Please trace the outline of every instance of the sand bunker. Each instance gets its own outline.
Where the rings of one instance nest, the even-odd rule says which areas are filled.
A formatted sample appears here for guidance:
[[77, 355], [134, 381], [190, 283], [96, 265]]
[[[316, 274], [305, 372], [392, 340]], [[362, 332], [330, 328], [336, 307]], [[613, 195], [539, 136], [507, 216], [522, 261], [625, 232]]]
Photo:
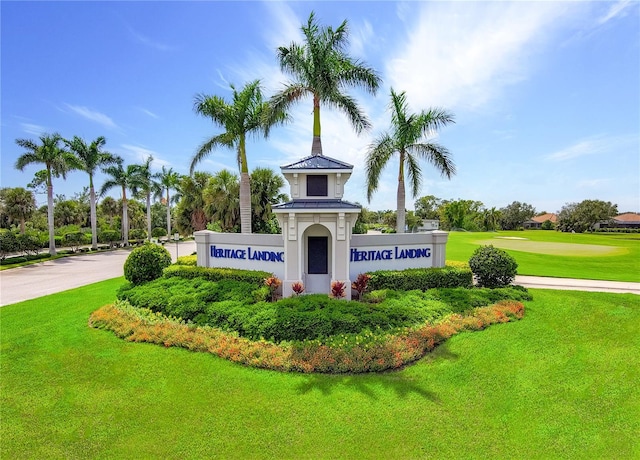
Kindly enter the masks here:
[[532, 253], [566, 256], [591, 257], [620, 255], [628, 252], [626, 248], [600, 245], [594, 245], [567, 243], [562, 243], [531, 241], [525, 238], [511, 237], [497, 237], [493, 239], [477, 241], [475, 242], [481, 245], [492, 245], [499, 248]]

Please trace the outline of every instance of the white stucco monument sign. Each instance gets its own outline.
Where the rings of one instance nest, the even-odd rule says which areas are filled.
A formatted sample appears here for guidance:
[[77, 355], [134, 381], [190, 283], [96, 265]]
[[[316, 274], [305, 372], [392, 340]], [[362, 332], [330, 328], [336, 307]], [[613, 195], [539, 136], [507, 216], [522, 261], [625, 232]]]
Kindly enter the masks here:
[[[198, 266], [263, 270], [272, 273], [282, 280], [283, 297], [293, 295], [291, 287], [294, 282], [302, 282], [306, 293], [330, 293], [331, 281], [343, 281], [350, 287], [358, 274], [379, 270], [398, 270], [410, 268], [442, 267], [445, 263], [445, 251], [448, 233], [439, 231], [411, 234], [353, 235], [352, 231], [362, 207], [342, 199], [345, 184], [352, 174], [353, 166], [323, 155], [313, 155], [280, 168], [290, 187], [292, 201], [272, 207], [282, 231], [280, 235], [216, 233], [207, 230], [195, 232]], [[351, 298], [351, 289], [346, 290], [347, 298]]]

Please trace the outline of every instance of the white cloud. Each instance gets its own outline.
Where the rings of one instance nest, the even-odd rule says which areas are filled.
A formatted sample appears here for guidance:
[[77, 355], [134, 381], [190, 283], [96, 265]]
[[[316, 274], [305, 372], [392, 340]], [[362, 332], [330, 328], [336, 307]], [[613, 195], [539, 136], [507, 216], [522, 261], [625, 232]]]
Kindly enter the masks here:
[[603, 24], [617, 17], [626, 15], [626, 9], [632, 5], [631, 0], [622, 0], [612, 4], [606, 14], [598, 19], [598, 24]]
[[128, 25], [127, 27], [130, 33], [138, 43], [142, 44], [160, 51], [169, 51], [175, 49], [175, 47], [167, 45], [163, 43], [154, 40], [138, 32]]
[[68, 108], [77, 114], [87, 119], [98, 123], [108, 128], [114, 129], [118, 128], [114, 121], [108, 116], [102, 113], [88, 108], [83, 106], [78, 106], [67, 104], [64, 105]]
[[174, 166], [171, 163], [165, 160], [161, 159], [158, 153], [154, 151], [144, 147], [135, 145], [127, 144], [122, 144], [121, 147], [124, 151], [125, 155], [133, 159], [134, 163], [142, 163], [146, 161], [150, 155], [153, 159], [151, 164], [155, 169], [159, 169], [163, 166], [170, 167]]
[[138, 107], [138, 110], [152, 118], [157, 119], [161, 118], [158, 115], [151, 111], [147, 109], [140, 107]]
[[21, 126], [24, 132], [35, 136], [39, 136], [47, 132], [48, 130], [46, 127], [35, 124], [29, 123], [21, 123]]
[[599, 190], [603, 187], [611, 183], [611, 179], [601, 178], [603, 179], [589, 179], [580, 181], [575, 185], [579, 188], [594, 188]]
[[638, 142], [637, 136], [598, 136], [580, 140], [569, 146], [545, 156], [545, 159], [552, 161], [564, 161], [590, 155], [597, 155], [614, 153], [618, 150], [625, 149], [630, 147]]
[[398, 91], [406, 90], [409, 100], [417, 107], [439, 106], [474, 109], [485, 106], [496, 98], [504, 87], [528, 77], [528, 60], [549, 34], [554, 26], [573, 5], [562, 2], [507, 3], [503, 2], [425, 2], [418, 13], [411, 17], [407, 15], [406, 36], [393, 52], [394, 58], [388, 61], [385, 80]]

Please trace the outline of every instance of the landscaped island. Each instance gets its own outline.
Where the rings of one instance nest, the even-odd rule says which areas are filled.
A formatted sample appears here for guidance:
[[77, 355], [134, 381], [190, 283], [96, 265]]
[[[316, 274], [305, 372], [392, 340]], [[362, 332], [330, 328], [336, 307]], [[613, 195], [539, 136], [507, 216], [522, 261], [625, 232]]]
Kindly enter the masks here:
[[[162, 264], [152, 264], [144, 253], [161, 253], [165, 249], [149, 246], [134, 250], [124, 270], [136, 282], [124, 284], [117, 293], [118, 301], [93, 312], [89, 321], [92, 327], [107, 329], [128, 341], [153, 343], [211, 353], [229, 360], [256, 367], [284, 371], [339, 373], [373, 372], [399, 368], [420, 358], [453, 335], [463, 331], [481, 330], [492, 324], [521, 319], [524, 313], [523, 301], [532, 299], [526, 290], [516, 286], [489, 288], [472, 287], [472, 271], [465, 263], [439, 268], [374, 272], [360, 277], [353, 285], [359, 300], [343, 300], [345, 286], [333, 286], [332, 295], [315, 294], [276, 298], [279, 281], [266, 272], [245, 270], [196, 267], [194, 256], [181, 258], [178, 263], [166, 268], [161, 277], [148, 281], [130, 274], [135, 261], [145, 262], [141, 273], [149, 275], [147, 266], [161, 268]], [[305, 288], [301, 285], [296, 289], [300, 294]]]

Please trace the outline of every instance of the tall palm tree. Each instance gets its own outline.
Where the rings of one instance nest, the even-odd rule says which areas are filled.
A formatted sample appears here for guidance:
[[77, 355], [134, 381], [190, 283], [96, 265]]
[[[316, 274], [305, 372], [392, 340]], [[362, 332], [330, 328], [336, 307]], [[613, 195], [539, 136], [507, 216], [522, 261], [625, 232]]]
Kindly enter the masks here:
[[[167, 168], [162, 165], [162, 170], [154, 175], [160, 186], [159, 195], [166, 191], [167, 222], [167, 235], [171, 237], [171, 201], [170, 190], [177, 188], [180, 181], [180, 175], [171, 168]], [[175, 194], [174, 198], [178, 196]]]
[[237, 231], [237, 226], [239, 218], [239, 189], [238, 176], [226, 169], [223, 169], [214, 174], [203, 192], [203, 197], [205, 205], [205, 212], [214, 221], [218, 221], [224, 232], [232, 232]]
[[345, 51], [348, 44], [348, 27], [346, 19], [336, 30], [330, 27], [320, 27], [315, 20], [315, 15], [312, 11], [306, 24], [301, 27], [304, 37], [304, 44], [292, 43], [287, 47], [278, 47], [277, 56], [282, 71], [290, 75], [294, 79], [285, 84], [284, 88], [271, 98], [272, 114], [287, 112], [291, 105], [305, 97], [311, 95], [313, 100], [313, 139], [311, 151], [312, 155], [322, 155], [320, 112], [320, 103], [339, 109], [346, 114], [357, 133], [370, 128], [370, 123], [353, 98], [344, 92], [345, 87], [353, 86], [360, 87], [374, 95], [381, 81], [375, 70], [348, 56]]
[[101, 196], [113, 187], [120, 187], [122, 192], [122, 234], [125, 246], [128, 244], [129, 226], [127, 200], [127, 191], [141, 186], [139, 170], [139, 165], [128, 165], [125, 170], [121, 162], [104, 168], [103, 172], [111, 177], [102, 185], [100, 193]]
[[151, 171], [150, 167], [153, 160], [151, 154], [142, 165], [136, 165], [137, 177], [134, 182], [132, 190], [134, 194], [140, 194], [144, 196], [146, 201], [147, 240], [151, 240], [151, 198], [152, 194], [156, 194], [160, 188], [155, 180], [155, 175]]
[[405, 229], [405, 188], [404, 177], [406, 168], [411, 185], [412, 196], [416, 196], [421, 186], [422, 176], [419, 160], [424, 159], [431, 163], [444, 176], [448, 178], [455, 174], [456, 170], [449, 151], [444, 147], [428, 140], [429, 136], [436, 132], [439, 128], [455, 122], [452, 114], [442, 109], [436, 108], [431, 108], [427, 111], [422, 110], [419, 114], [409, 113], [405, 91], [398, 94], [391, 88], [391, 131], [383, 134], [372, 143], [368, 149], [366, 164], [367, 178], [367, 198], [369, 203], [373, 194], [377, 189], [381, 172], [394, 154], [399, 154], [399, 163], [397, 201], [397, 215], [396, 228], [398, 233], [403, 233]]
[[231, 84], [232, 101], [229, 103], [219, 96], [198, 95], [195, 99], [194, 109], [198, 114], [211, 118], [215, 124], [225, 129], [223, 133], [216, 135], [201, 145], [192, 160], [190, 169], [192, 173], [196, 165], [214, 149], [220, 147], [235, 148], [237, 152], [237, 158], [240, 174], [240, 209], [241, 233], [251, 233], [251, 212], [250, 179], [248, 168], [246, 152], [246, 135], [262, 133], [267, 137], [271, 127], [286, 120], [283, 115], [273, 116], [268, 116], [270, 109], [268, 103], [263, 100], [262, 91], [259, 80], [255, 80], [245, 85], [240, 92]]
[[40, 136], [40, 144], [30, 139], [16, 139], [16, 144], [21, 147], [28, 150], [17, 159], [15, 165], [16, 169], [23, 171], [26, 166], [32, 164], [44, 164], [46, 173], [47, 199], [47, 213], [49, 237], [49, 254], [56, 255], [54, 229], [54, 216], [53, 212], [54, 206], [52, 177], [61, 177], [66, 180], [66, 174], [72, 167], [74, 159], [73, 155], [60, 146], [62, 139], [58, 133], [52, 134], [44, 134]]
[[196, 113], [211, 118], [215, 124], [225, 129], [223, 133], [216, 135], [201, 145], [191, 161], [191, 173], [201, 160], [217, 147], [236, 148], [238, 167], [240, 171], [240, 225], [242, 233], [251, 233], [251, 179], [247, 162], [246, 139], [247, 135], [262, 133], [266, 138], [272, 126], [285, 122], [287, 116], [280, 114], [269, 117], [270, 109], [269, 104], [263, 100], [259, 79], [246, 84], [239, 92], [232, 84], [233, 97], [230, 104], [219, 96], [209, 96], [202, 94], [196, 96], [194, 107]]
[[76, 157], [77, 169], [84, 171], [89, 175], [90, 209], [90, 216], [92, 235], [92, 248], [97, 250], [97, 224], [96, 197], [93, 179], [97, 169], [123, 161], [120, 157], [102, 150], [107, 140], [102, 136], [97, 138], [88, 145], [81, 137], [75, 136], [72, 140], [63, 140], [70, 150]]

